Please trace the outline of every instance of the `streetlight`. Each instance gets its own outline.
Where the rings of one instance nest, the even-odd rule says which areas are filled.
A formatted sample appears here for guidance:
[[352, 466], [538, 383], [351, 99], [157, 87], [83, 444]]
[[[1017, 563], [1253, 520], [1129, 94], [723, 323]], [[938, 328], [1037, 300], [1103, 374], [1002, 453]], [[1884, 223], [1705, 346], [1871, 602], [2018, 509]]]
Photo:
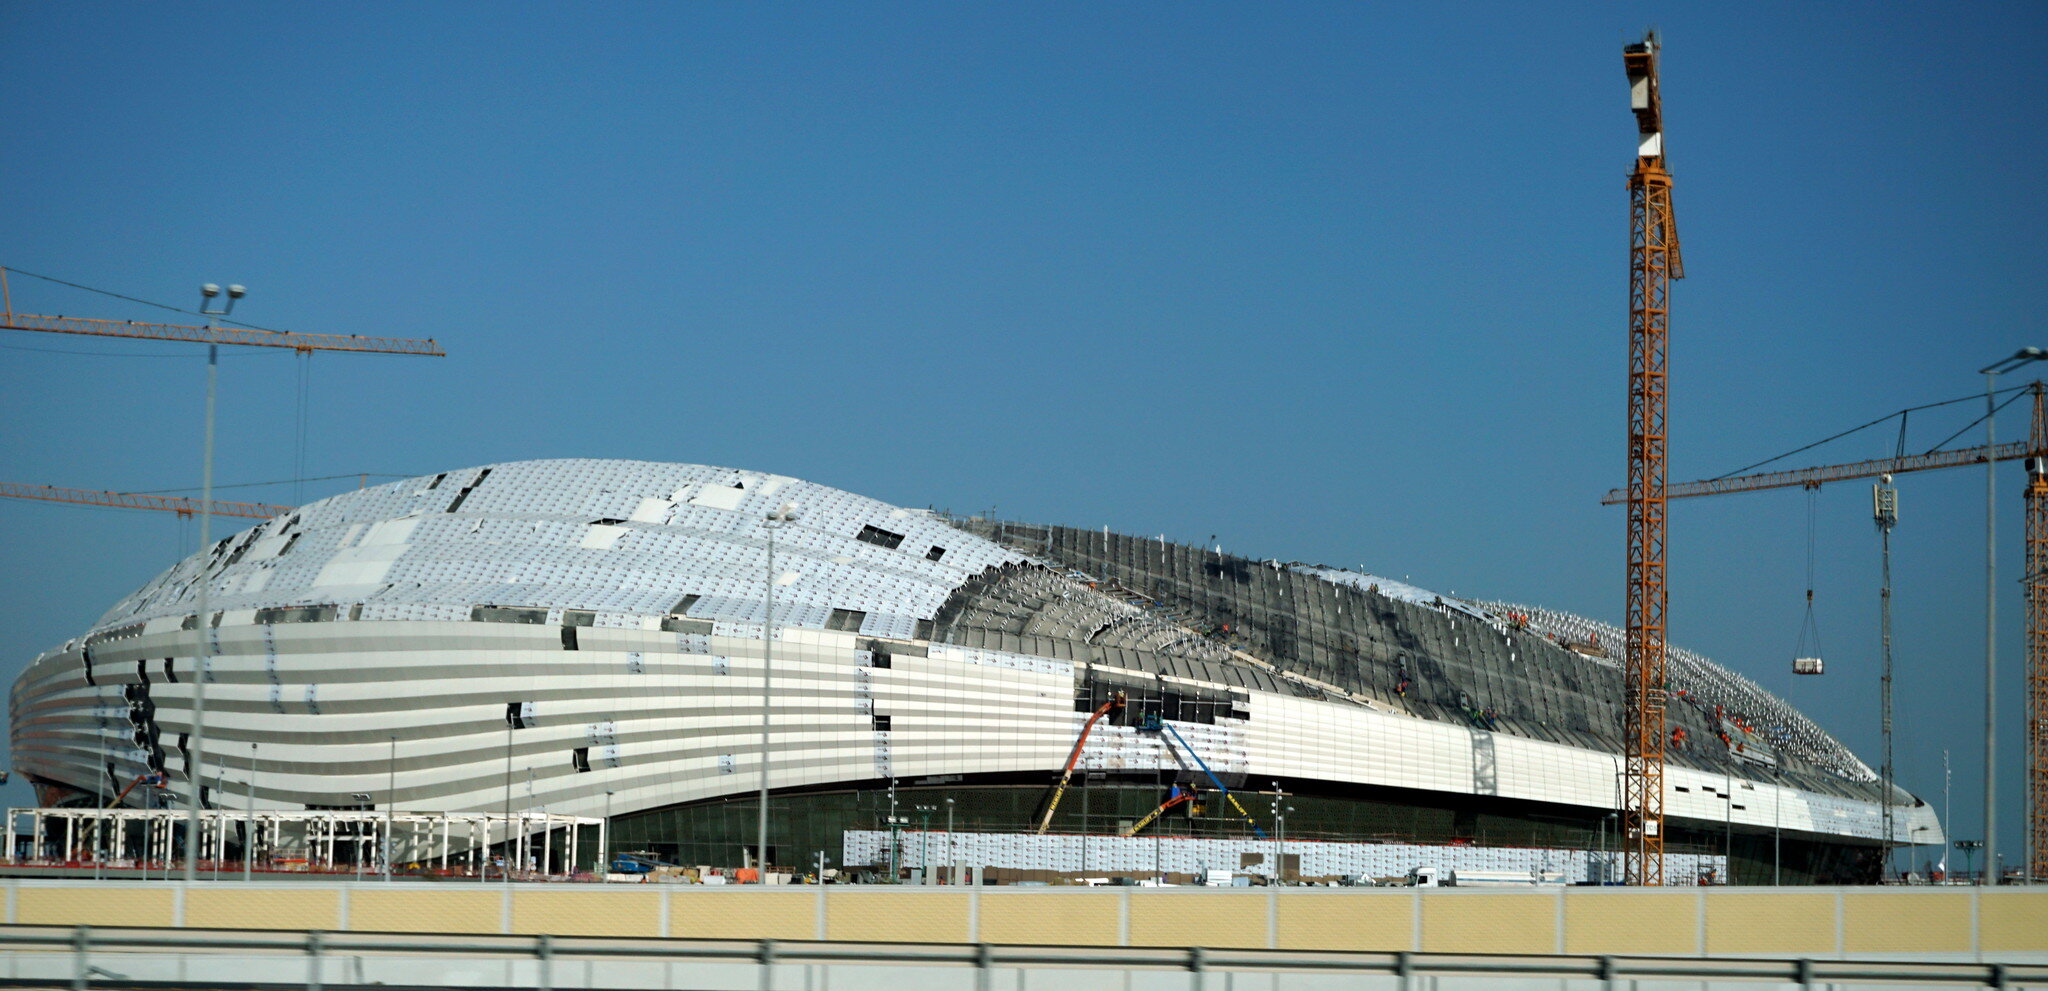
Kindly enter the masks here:
[[1281, 806], [1286, 796], [1279, 783], [1276, 779], [1273, 783], [1274, 795], [1271, 805], [1271, 812], [1276, 825], [1276, 845], [1273, 878], [1276, 885], [1284, 879], [1284, 812]]
[[104, 812], [106, 805], [105, 787], [106, 783], [105, 736], [104, 727], [100, 726], [98, 734], [99, 757], [95, 775], [95, 794], [96, 806], [94, 830], [94, 860], [95, 880], [101, 879], [104, 841]]
[[1944, 836], [1944, 848], [1941, 860], [1941, 868], [1945, 880], [1949, 870], [1948, 861], [1953, 840], [1952, 833], [1953, 826], [1950, 814], [1951, 771], [1948, 750], [1944, 748], [1944, 803], [1942, 825]]
[[393, 842], [395, 795], [395, 766], [396, 736], [389, 736], [390, 748], [387, 764], [387, 777], [386, 820], [382, 846], [384, 865], [384, 881], [389, 884], [392, 874]]
[[1733, 868], [1732, 849], [1732, 819], [1733, 799], [1732, 770], [1724, 772], [1725, 807], [1724, 812], [1724, 884], [1732, 883]]
[[[209, 574], [203, 567], [197, 582], [195, 629], [196, 640], [191, 744], [186, 772], [190, 793], [185, 851], [185, 880], [189, 883], [197, 880], [197, 846], [200, 823], [200, 795], [205, 743], [204, 721], [209, 647]], [[202, 555], [210, 543], [212, 504], [218, 345], [209, 343], [204, 414], [201, 505], [199, 511], [199, 545]], [[234, 283], [226, 289], [227, 300], [216, 309], [215, 300], [222, 294], [219, 286], [209, 282], [201, 287], [202, 303], [199, 312], [207, 317], [209, 329], [218, 327], [218, 317], [230, 314], [236, 301], [246, 295], [246, 288]]]
[[256, 779], [257, 774], [258, 744], [253, 740], [250, 745], [251, 749], [250, 776], [247, 799], [248, 814], [245, 828], [243, 881], [251, 880], [252, 864], [257, 837], [257, 828], [254, 818]]
[[[1985, 709], [1984, 836], [1982, 844], [1989, 865], [1995, 854], [1996, 787], [1995, 734], [1997, 692], [1995, 683], [1996, 585], [1995, 547], [1996, 489], [1996, 458], [1987, 454], [1986, 578]], [[2027, 347], [1980, 370], [1986, 378], [1986, 450], [1995, 446], [1994, 431], [1995, 410], [1994, 389], [1997, 376], [2048, 357], [2048, 352], [2038, 347]]]
[[1781, 781], [1774, 784], [1772, 801], [1774, 814], [1773, 835], [1773, 886], [1782, 886], [1782, 806], [1784, 787]]
[[1956, 840], [1953, 845], [1964, 852], [1966, 857], [1966, 878], [1974, 872], [1974, 854], [1976, 850], [1984, 847], [1983, 841], [1977, 840]]
[[[361, 824], [359, 820], [353, 836], [353, 843], [352, 860], [354, 861], [355, 879], [360, 882], [362, 873], [362, 858], [364, 851], [364, 844], [361, 835]], [[372, 796], [368, 793], [352, 793], [351, 798], [360, 806], [369, 806]]]
[[[513, 733], [516, 723], [517, 702], [507, 707], [506, 728], [505, 770], [503, 788], [503, 803], [505, 826], [504, 854], [501, 858], [501, 876], [503, 883], [510, 884], [513, 851], [511, 803], [512, 785]], [[488, 852], [488, 826], [484, 837], [486, 860], [480, 867], [480, 883], [487, 877], [489, 863]]]
[[767, 560], [765, 590], [766, 615], [764, 620], [761, 743], [757, 851], [757, 863], [760, 873], [760, 882], [765, 884], [768, 858], [768, 825], [772, 663], [774, 628], [774, 590], [778, 579], [774, 562], [775, 531], [798, 518], [798, 508], [794, 502], [785, 502], [766, 515], [762, 523], [767, 538]]
[[947, 816], [946, 834], [947, 838], [946, 847], [948, 879], [949, 883], [957, 883], [958, 862], [954, 844], [954, 821], [955, 799], [949, 796], [945, 800]]
[[893, 773], [889, 780], [888, 794], [890, 810], [887, 820], [890, 835], [889, 884], [898, 883], [898, 874], [900, 870], [900, 856], [901, 850], [899, 828], [905, 820], [897, 814], [898, 803], [897, 799], [896, 780]]
[[613, 790], [607, 788], [606, 793], [604, 840], [601, 852], [603, 871], [610, 872], [612, 861], [611, 847], [612, 837], [612, 802]]
[[918, 805], [915, 809], [921, 813], [921, 840], [920, 867], [923, 885], [933, 884], [931, 866], [929, 860], [929, 826], [931, 815], [937, 809], [933, 805]]

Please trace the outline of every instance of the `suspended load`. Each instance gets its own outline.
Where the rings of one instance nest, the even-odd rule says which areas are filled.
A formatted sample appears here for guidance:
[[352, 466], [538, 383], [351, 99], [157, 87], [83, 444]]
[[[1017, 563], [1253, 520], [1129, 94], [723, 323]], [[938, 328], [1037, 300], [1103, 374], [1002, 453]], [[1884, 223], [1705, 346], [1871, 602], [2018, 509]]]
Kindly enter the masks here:
[[1794, 675], [1820, 675], [1824, 673], [1823, 653], [1814, 603], [1815, 565], [1815, 523], [1817, 486], [1808, 485], [1806, 574], [1807, 579], [1805, 616], [1794, 652], [1792, 666]]

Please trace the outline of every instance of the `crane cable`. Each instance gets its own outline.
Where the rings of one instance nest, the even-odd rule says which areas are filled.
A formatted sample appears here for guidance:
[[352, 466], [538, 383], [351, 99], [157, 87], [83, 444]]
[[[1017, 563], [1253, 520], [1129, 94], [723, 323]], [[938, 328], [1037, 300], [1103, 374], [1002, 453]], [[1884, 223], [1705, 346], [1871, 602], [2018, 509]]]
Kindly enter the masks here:
[[[1805, 613], [1794, 654], [1795, 658], [1822, 658], [1823, 654], [1814, 601], [1814, 590], [1816, 574], [1816, 527], [1818, 487], [1809, 487], [1807, 491], [1806, 566]], [[1810, 643], [1812, 652], [1807, 651]]]

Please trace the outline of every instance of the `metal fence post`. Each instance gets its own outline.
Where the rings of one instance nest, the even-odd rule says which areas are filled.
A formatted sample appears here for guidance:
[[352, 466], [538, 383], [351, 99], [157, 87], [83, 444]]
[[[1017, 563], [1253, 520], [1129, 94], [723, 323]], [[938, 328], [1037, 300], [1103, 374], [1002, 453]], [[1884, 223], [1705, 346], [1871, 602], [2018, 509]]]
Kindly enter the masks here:
[[552, 991], [552, 936], [544, 933], [537, 935], [535, 949], [538, 967], [538, 991]]
[[1615, 981], [1615, 968], [1613, 958], [1608, 955], [1601, 955], [1598, 959], [1598, 976], [1602, 982], [1603, 988], [1612, 991]]
[[1188, 961], [1187, 965], [1191, 973], [1191, 984], [1193, 991], [1203, 991], [1207, 964], [1205, 948], [1198, 946], [1188, 948]]
[[761, 939], [758, 954], [760, 969], [760, 975], [759, 986], [762, 991], [771, 991], [773, 984], [773, 969], [776, 959], [776, 941], [772, 939]]
[[72, 987], [81, 991], [89, 987], [90, 979], [90, 926], [81, 925], [74, 928], [73, 943], [75, 963]]
[[1410, 991], [1412, 983], [1413, 963], [1411, 951], [1398, 951], [1395, 955], [1395, 972], [1398, 978], [1398, 985], [1401, 991]]
[[1994, 963], [1990, 965], [1990, 986], [2001, 991], [2005, 991], [2010, 987], [2006, 964]]
[[991, 947], [987, 942], [977, 943], [976, 956], [976, 991], [989, 991], [991, 984], [991, 970], [993, 962], [993, 952]]
[[323, 933], [318, 930], [309, 930], [306, 935], [306, 952], [308, 956], [308, 974], [306, 985], [307, 991], [321, 991], [323, 974]]
[[1813, 961], [1809, 958], [1802, 957], [1797, 960], [1797, 982], [1804, 988], [1811, 988], [1813, 981]]

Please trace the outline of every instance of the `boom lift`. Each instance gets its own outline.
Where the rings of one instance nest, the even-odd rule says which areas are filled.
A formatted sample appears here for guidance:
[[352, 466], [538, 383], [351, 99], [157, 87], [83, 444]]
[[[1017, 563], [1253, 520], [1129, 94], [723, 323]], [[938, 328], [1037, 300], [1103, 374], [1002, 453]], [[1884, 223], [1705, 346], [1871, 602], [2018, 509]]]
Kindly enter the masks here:
[[125, 800], [135, 788], [146, 783], [158, 789], [167, 788], [166, 777], [162, 772], [151, 771], [137, 776], [131, 783], [127, 785], [113, 801], [109, 807], [119, 807], [124, 804]]
[[1171, 725], [1154, 717], [1149, 717], [1142, 728], [1149, 731], [1165, 730], [1178, 743], [1181, 750], [1189, 756], [1222, 796], [1261, 840], [1267, 836], [1249, 813], [1237, 800], [1227, 787], [1208, 766], [1199, 755]]
[[1123, 832], [1122, 836], [1129, 837], [1136, 836], [1149, 826], [1168, 810], [1184, 803], [1193, 803], [1197, 795], [1194, 790], [1182, 791], [1178, 786], [1174, 786], [1167, 800]]
[[1097, 708], [1086, 721], [1066, 762], [1059, 780], [1051, 794], [1045, 811], [1036, 831], [1042, 835], [1048, 829], [1071, 778], [1072, 772], [1093, 728], [1102, 717], [1114, 709], [1122, 708], [1125, 703], [1125, 693], [1118, 692]]

